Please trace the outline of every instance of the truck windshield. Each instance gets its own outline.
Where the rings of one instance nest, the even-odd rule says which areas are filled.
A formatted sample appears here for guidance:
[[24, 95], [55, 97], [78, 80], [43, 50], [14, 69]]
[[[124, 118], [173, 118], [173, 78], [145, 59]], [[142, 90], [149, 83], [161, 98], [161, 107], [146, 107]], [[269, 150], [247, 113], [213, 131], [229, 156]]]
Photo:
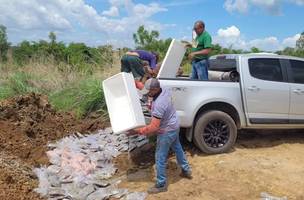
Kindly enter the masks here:
[[225, 55], [216, 55], [218, 56], [214, 56], [210, 57], [209, 62], [209, 70], [218, 71], [222, 71], [226, 72], [229, 71], [236, 71], [236, 58], [235, 56]]

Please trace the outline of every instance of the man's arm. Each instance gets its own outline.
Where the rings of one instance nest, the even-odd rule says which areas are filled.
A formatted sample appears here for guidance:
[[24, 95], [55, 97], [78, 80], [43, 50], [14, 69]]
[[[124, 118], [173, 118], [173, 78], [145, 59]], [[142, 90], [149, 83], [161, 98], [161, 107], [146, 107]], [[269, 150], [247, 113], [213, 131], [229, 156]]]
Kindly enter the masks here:
[[135, 56], [139, 57], [139, 54], [137, 52], [133, 52], [130, 51], [126, 52], [126, 55]]
[[153, 71], [155, 69], [156, 65], [156, 56], [152, 55], [154, 56], [151, 56], [150, 63], [150, 67]]
[[155, 117], [152, 117], [152, 119], [149, 125], [146, 126], [138, 129], [135, 129], [136, 132], [141, 135], [146, 135], [154, 133], [158, 131], [160, 126], [160, 122], [161, 120]]
[[190, 58], [188, 59], [192, 59], [195, 55], [208, 55], [211, 51], [213, 49], [209, 48], [208, 48], [198, 51], [190, 53], [188, 57]]
[[153, 133], [158, 132], [160, 128], [161, 120], [163, 116], [167, 109], [168, 104], [167, 102], [165, 103], [160, 103], [156, 104], [151, 114], [152, 116], [152, 118], [150, 124], [142, 128], [140, 128], [136, 130], [139, 134], [144, 135], [150, 134]]

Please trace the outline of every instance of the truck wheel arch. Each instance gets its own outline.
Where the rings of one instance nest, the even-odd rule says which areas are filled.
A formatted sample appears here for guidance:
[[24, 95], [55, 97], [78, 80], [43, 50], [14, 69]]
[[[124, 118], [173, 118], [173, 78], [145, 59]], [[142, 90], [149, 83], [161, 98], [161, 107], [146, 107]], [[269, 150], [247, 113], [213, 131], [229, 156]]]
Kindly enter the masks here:
[[198, 116], [199, 116], [203, 113], [212, 110], [218, 110], [226, 113], [234, 120], [236, 125], [239, 130], [241, 126], [239, 114], [236, 108], [232, 105], [228, 103], [224, 102], [212, 102], [202, 105], [196, 114], [195, 116], [193, 125], [194, 125], [196, 120], [197, 120]]
[[236, 108], [232, 105], [228, 103], [224, 102], [212, 102], [205, 104], [202, 106], [200, 108], [196, 113], [194, 118], [193, 125], [190, 129], [187, 129], [186, 134], [187, 140], [189, 141], [193, 141], [194, 127], [198, 118], [202, 113], [212, 110], [218, 110], [227, 113], [234, 121], [238, 130], [239, 128], [240, 130], [241, 126], [240, 117], [238, 112]]

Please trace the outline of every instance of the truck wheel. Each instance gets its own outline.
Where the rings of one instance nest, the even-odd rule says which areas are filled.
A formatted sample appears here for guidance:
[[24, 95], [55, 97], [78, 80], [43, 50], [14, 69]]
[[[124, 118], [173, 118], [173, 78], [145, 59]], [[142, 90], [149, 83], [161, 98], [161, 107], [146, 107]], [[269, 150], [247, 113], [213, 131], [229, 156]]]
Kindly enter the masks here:
[[234, 144], [236, 140], [237, 134], [237, 129], [236, 125], [234, 121], [227, 113], [220, 111], [209, 111], [200, 115], [200, 116], [196, 122], [194, 130], [194, 142], [197, 147], [202, 151], [209, 154], [214, 154], [227, 152]]

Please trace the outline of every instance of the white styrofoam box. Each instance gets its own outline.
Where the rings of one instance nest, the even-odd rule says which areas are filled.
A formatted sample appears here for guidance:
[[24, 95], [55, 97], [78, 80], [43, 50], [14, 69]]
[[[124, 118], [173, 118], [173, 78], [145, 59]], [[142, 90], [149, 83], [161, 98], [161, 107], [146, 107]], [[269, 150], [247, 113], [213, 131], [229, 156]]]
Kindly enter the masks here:
[[135, 86], [133, 74], [129, 73], [122, 72], [115, 75], [103, 81], [103, 89], [108, 110], [111, 124], [114, 133], [119, 133], [140, 127], [145, 125], [145, 120], [140, 103], [136, 87]]
[[186, 51], [186, 49], [185, 44], [182, 43], [174, 39], [173, 39], [169, 47], [165, 57], [160, 68], [157, 78], [175, 78], [177, 73], [178, 69], [179, 68], [183, 58]]

